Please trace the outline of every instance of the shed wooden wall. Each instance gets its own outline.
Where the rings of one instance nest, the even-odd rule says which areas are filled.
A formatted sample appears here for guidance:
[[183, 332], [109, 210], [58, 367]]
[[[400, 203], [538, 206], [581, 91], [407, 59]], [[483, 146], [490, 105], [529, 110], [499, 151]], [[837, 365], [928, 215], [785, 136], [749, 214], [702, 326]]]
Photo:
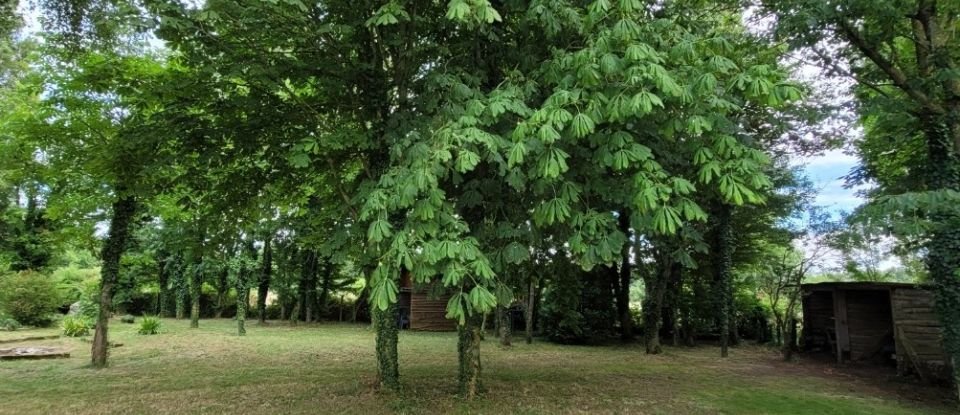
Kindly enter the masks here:
[[889, 291], [883, 290], [846, 290], [847, 320], [850, 348], [850, 359], [855, 360], [871, 359], [884, 343], [885, 339], [892, 339], [893, 333], [893, 324]]
[[420, 292], [415, 291], [411, 293], [410, 302], [410, 329], [414, 330], [435, 331], [451, 331], [456, 329], [456, 322], [446, 318], [446, 306], [450, 296], [440, 296], [439, 298], [431, 299], [427, 292], [420, 291]]
[[920, 376], [932, 379], [947, 380], [950, 373], [950, 365], [942, 344], [941, 326], [934, 309], [935, 302], [932, 293], [928, 290], [912, 288], [898, 288], [893, 291], [891, 301], [893, 308], [893, 318], [897, 334], [898, 366], [913, 367], [918, 364], [922, 366]]

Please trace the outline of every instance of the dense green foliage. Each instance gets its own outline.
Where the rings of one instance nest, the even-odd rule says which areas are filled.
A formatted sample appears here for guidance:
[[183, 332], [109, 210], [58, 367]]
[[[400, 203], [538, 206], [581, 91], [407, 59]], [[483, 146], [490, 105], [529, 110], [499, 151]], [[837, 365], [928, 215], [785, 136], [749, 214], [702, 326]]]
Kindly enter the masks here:
[[54, 323], [54, 314], [61, 303], [59, 294], [53, 281], [45, 275], [34, 271], [20, 271], [22, 272], [8, 274], [0, 277], [0, 310], [6, 315], [23, 325], [44, 327]]

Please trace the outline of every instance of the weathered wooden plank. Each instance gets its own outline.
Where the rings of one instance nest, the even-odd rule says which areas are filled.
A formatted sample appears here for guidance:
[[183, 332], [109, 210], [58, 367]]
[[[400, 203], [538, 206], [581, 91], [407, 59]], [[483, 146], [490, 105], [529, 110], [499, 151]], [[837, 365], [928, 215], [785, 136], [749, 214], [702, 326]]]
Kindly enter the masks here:
[[30, 341], [47, 340], [60, 338], [60, 335], [49, 335], [47, 336], [34, 336], [18, 338], [14, 339], [0, 340], [0, 344], [14, 343]]

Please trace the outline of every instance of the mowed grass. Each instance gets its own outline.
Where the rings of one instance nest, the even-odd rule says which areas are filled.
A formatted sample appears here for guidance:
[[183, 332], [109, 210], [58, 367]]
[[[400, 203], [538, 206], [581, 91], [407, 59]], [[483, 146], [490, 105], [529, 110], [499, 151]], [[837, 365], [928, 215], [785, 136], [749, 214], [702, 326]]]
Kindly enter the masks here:
[[[720, 360], [716, 348], [670, 348], [661, 356], [646, 356], [639, 345], [594, 347], [564, 346], [541, 342], [502, 349], [493, 338], [482, 345], [485, 394], [473, 403], [456, 398], [456, 336], [452, 333], [401, 332], [400, 353], [403, 392], [398, 395], [375, 391], [374, 333], [366, 326], [330, 324], [291, 326], [284, 323], [248, 324], [248, 336], [237, 337], [233, 320], [202, 320], [200, 329], [188, 329], [188, 321], [164, 320], [164, 333], [156, 336], [136, 335], [136, 325], [111, 322], [112, 340], [123, 344], [111, 351], [111, 367], [99, 371], [89, 368], [89, 343], [73, 338], [2, 344], [0, 348], [27, 345], [61, 346], [72, 351], [70, 359], [0, 362], [0, 414], [68, 413], [73, 414], [127, 413], [148, 414], [230, 413], [235, 414], [353, 413], [360, 414], [397, 413], [636, 413], [663, 414], [732, 413], [755, 414], [956, 414], [956, 407], [946, 401], [949, 390], [923, 390], [884, 379], [846, 374], [821, 363], [788, 364], [779, 361], [774, 354], [763, 348], [744, 346], [733, 350], [730, 359]], [[0, 333], [0, 340], [56, 333], [48, 329]]]

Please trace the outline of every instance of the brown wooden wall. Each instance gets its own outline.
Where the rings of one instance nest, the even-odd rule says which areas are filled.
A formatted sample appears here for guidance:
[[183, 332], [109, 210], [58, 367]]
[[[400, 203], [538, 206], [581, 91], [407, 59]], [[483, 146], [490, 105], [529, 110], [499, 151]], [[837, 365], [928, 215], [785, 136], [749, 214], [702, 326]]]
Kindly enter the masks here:
[[912, 288], [896, 288], [892, 295], [893, 317], [897, 334], [898, 365], [913, 368], [917, 365], [921, 365], [921, 377], [928, 377], [932, 380], [939, 379], [945, 379], [950, 373], [949, 363], [942, 345], [941, 325], [935, 312], [933, 294], [928, 290]]
[[446, 318], [446, 306], [450, 296], [440, 296], [439, 298], [431, 299], [427, 292], [419, 292], [413, 291], [410, 297], [410, 329], [414, 330], [435, 331], [449, 331], [456, 330], [456, 322]]
[[850, 346], [850, 358], [856, 361], [875, 357], [885, 342], [889, 344], [893, 337], [893, 324], [889, 291], [883, 290], [848, 290], [846, 294], [847, 317], [848, 331]]

